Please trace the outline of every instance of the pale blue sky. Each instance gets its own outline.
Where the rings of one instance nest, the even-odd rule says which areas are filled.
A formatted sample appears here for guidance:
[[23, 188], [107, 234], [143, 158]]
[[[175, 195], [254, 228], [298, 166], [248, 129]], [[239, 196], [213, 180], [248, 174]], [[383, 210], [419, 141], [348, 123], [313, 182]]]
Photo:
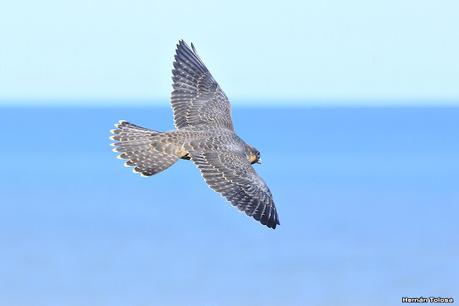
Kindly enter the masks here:
[[100, 100], [108, 104], [111, 99], [136, 101], [142, 103], [163, 103], [169, 96], [171, 87], [170, 73], [175, 45], [179, 38], [194, 42], [202, 58], [234, 104], [251, 100], [257, 103], [293, 103], [365, 103], [362, 101], [389, 101], [393, 103], [459, 103], [459, 1], [396, 0], [374, 1], [282, 1], [276, 5], [263, 1], [229, 1], [222, 3], [211, 1], [149, 1], [145, 0], [125, 1], [108, 0], [90, 1], [62, 1], [54, 0], [32, 1], [3, 1], [0, 7], [0, 100], [63, 103], [62, 101]]

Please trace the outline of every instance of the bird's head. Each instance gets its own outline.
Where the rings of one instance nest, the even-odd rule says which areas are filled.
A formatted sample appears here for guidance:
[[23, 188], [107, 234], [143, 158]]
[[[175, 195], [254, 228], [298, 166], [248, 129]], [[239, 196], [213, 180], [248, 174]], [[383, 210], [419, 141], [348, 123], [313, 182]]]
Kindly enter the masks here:
[[247, 147], [247, 157], [248, 161], [252, 164], [256, 163], [261, 164], [261, 160], [260, 153], [257, 149], [249, 145]]

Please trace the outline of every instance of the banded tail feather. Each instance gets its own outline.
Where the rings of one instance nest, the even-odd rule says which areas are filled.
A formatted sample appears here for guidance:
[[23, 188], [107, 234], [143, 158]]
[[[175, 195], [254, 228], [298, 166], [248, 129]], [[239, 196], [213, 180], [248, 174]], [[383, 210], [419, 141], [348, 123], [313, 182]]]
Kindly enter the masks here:
[[127, 161], [123, 164], [127, 167], [132, 167], [133, 172], [145, 176], [151, 176], [160, 172], [170, 167], [180, 158], [176, 153], [177, 145], [171, 141], [168, 141], [168, 133], [164, 133], [141, 127], [123, 120], [115, 125], [116, 129], [110, 131], [113, 135], [110, 137], [114, 142], [110, 145], [114, 146], [113, 151], [121, 153], [116, 157]]

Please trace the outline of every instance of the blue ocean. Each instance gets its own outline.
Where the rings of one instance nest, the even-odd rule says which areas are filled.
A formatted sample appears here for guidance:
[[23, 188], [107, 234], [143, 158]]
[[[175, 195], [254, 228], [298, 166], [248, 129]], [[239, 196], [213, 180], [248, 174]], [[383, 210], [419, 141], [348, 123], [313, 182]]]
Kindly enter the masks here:
[[173, 130], [172, 112], [170, 108], [46, 107], [0, 108], [2, 127], [0, 147], [1, 170], [0, 179], [0, 306], [67, 306], [92, 305], [105, 306], [146, 305], [273, 306], [277, 305], [360, 306], [399, 305], [403, 297], [459, 297], [459, 108], [373, 107], [233, 108], [233, 118], [238, 135], [261, 151], [263, 164], [254, 166], [273, 192], [281, 224], [276, 230], [269, 229], [241, 213], [206, 185], [195, 166], [189, 161], [181, 160], [166, 171], [150, 178], [140, 177], [125, 167], [110, 149], [109, 131], [120, 118], [156, 130]]

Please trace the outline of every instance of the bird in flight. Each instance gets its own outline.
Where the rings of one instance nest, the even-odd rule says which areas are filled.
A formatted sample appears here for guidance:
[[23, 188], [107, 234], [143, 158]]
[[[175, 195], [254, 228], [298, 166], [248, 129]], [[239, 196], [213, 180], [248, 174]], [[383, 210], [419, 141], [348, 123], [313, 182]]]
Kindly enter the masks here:
[[199, 169], [207, 184], [215, 191], [219, 193], [240, 210], [267, 226], [274, 229], [280, 224], [271, 192], [265, 182], [253, 169], [252, 164], [260, 162], [260, 152], [252, 146], [244, 142], [234, 131], [229, 100], [198, 55], [193, 45], [189, 46], [181, 39], [177, 46], [172, 72], [173, 88], [171, 99], [176, 130], [161, 132], [141, 127], [123, 120], [116, 124], [111, 137], [114, 152], [119, 152], [118, 158], [126, 160], [125, 166], [132, 167], [134, 172], [144, 176], [151, 176], [164, 170], [171, 166], [179, 159], [192, 160]]

